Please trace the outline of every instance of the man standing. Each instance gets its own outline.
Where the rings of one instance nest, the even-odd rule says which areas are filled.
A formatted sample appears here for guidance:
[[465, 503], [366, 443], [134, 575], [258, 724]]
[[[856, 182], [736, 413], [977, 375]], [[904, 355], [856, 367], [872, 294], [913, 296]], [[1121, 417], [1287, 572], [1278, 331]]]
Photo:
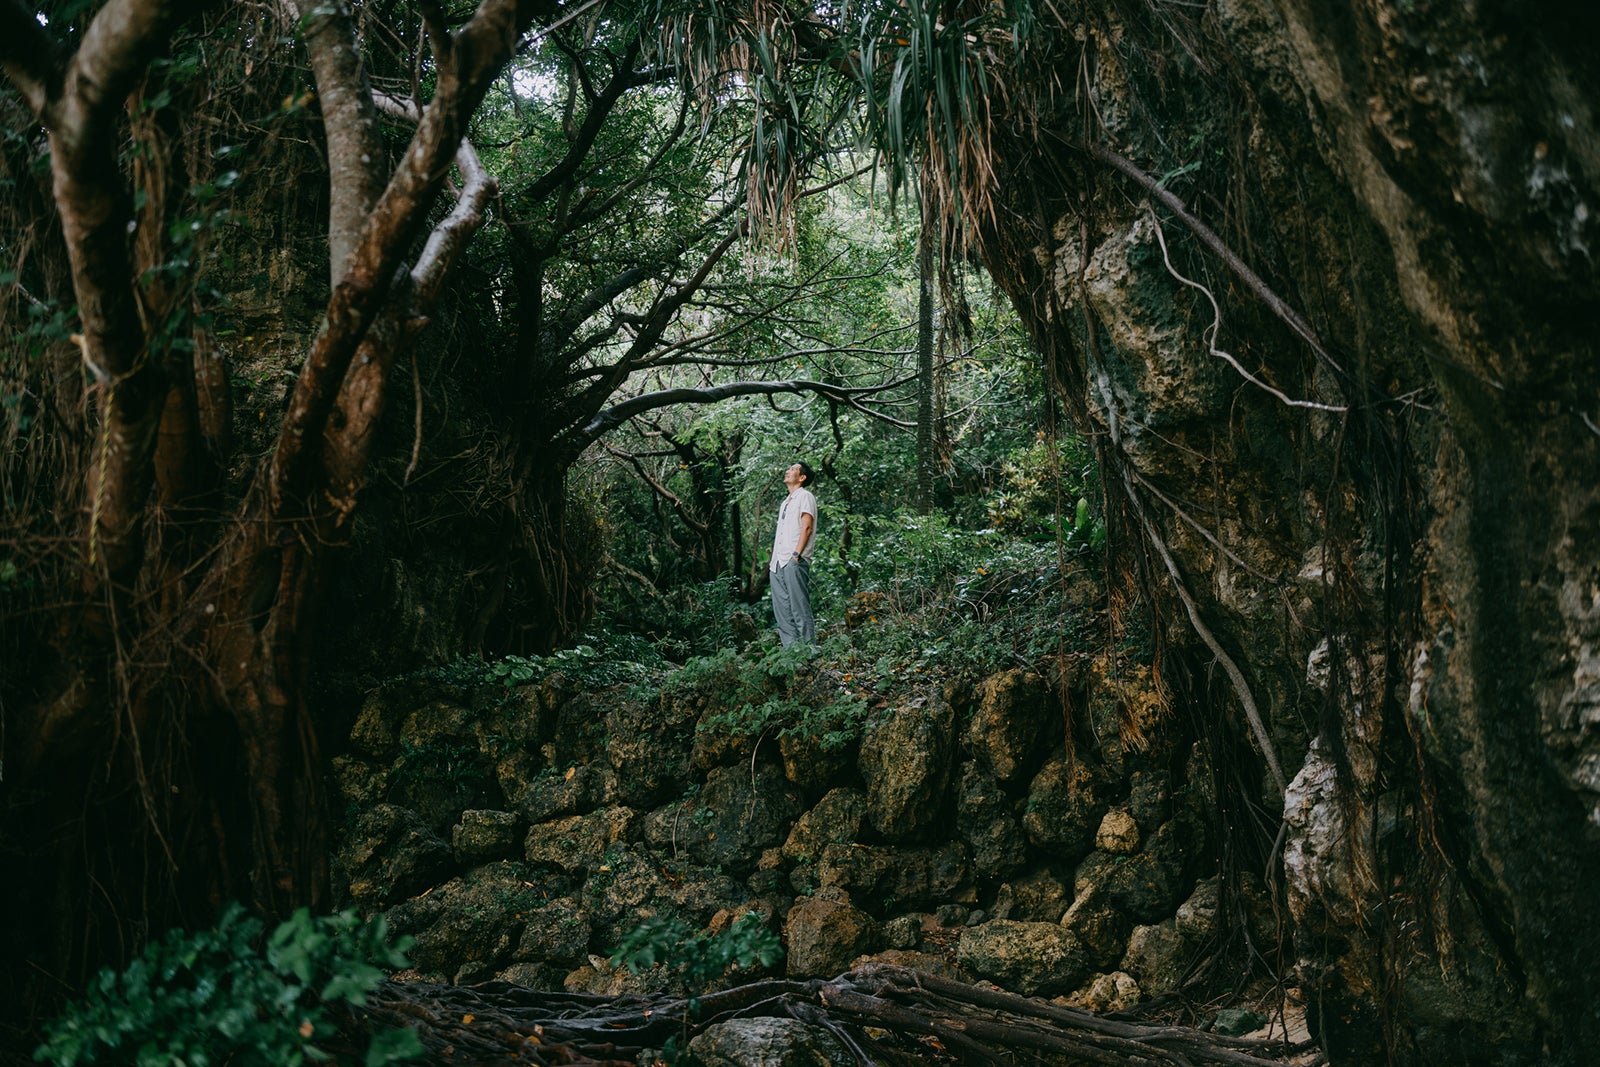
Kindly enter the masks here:
[[816, 499], [807, 487], [813, 479], [812, 469], [805, 462], [797, 462], [784, 472], [784, 482], [789, 492], [781, 505], [769, 566], [773, 608], [781, 644], [786, 647], [798, 640], [810, 643], [814, 640], [814, 621], [809, 601], [809, 572], [814, 551], [817, 510]]

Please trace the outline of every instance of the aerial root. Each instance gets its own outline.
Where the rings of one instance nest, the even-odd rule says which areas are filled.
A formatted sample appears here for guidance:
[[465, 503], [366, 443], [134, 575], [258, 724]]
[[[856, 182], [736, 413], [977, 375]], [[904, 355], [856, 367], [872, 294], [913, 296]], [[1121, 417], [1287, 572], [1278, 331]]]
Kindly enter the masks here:
[[992, 1064], [1018, 1062], [1012, 1055], [1025, 1054], [1027, 1061], [1066, 1064], [1274, 1067], [1292, 1061], [1303, 1066], [1323, 1062], [1308, 1043], [1226, 1037], [1192, 1028], [1104, 1017], [1082, 1010], [886, 964], [870, 964], [829, 981], [760, 981], [705, 995], [696, 1002], [668, 994], [611, 996], [537, 991], [501, 981], [465, 986], [389, 981], [347, 1019], [340, 1038], [356, 1049], [364, 1046], [366, 1033], [406, 1026], [417, 1031], [431, 1063], [523, 1063], [593, 1067], [633, 1067], [647, 1050], [660, 1050], [671, 1037], [694, 1036], [712, 1024], [738, 1018], [792, 1018], [832, 1031], [861, 1065], [900, 1063]]

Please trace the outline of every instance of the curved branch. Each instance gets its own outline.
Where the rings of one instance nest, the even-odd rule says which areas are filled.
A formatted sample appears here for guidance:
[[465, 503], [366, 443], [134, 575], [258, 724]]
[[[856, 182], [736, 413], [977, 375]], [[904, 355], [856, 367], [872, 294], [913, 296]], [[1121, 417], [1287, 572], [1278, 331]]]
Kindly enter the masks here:
[[[463, 139], [455, 157], [464, 179], [454, 207], [432, 231], [404, 285], [394, 291], [381, 316], [369, 330], [356, 359], [343, 380], [335, 406], [342, 416], [329, 420], [322, 446], [328, 495], [335, 506], [334, 524], [324, 535], [331, 538], [343, 530], [365, 476], [387, 400], [388, 377], [394, 362], [424, 327], [451, 268], [472, 237], [483, 225], [485, 207], [495, 194], [496, 183], [482, 165], [471, 143]], [[378, 99], [379, 108], [389, 112], [395, 100]]]
[[827, 383], [801, 379], [769, 381], [742, 381], [702, 388], [676, 388], [642, 394], [606, 408], [591, 419], [574, 437], [580, 449], [639, 413], [667, 406], [713, 403], [739, 396], [813, 393], [900, 428], [911, 428], [914, 424], [889, 417], [862, 402], [862, 398], [902, 386], [912, 379], [905, 378], [873, 387], [843, 387]]
[[696, 534], [703, 536], [709, 531], [709, 524], [697, 520], [693, 517], [683, 499], [666, 487], [662, 482], [647, 471], [640, 456], [615, 447], [606, 442], [601, 442], [602, 447], [612, 456], [629, 463], [636, 473], [659, 498], [670, 502], [679, 518]]
[[1231, 354], [1217, 347], [1216, 342], [1222, 323], [1220, 306], [1215, 296], [1208, 287], [1185, 276], [1173, 265], [1160, 221], [1155, 214], [1154, 209], [1150, 208], [1150, 216], [1168, 273], [1183, 285], [1198, 290], [1207, 298], [1213, 309], [1213, 321], [1203, 334], [1211, 355], [1226, 362], [1247, 381], [1273, 396], [1287, 406], [1313, 409], [1333, 413], [1342, 413], [1349, 410], [1346, 405], [1331, 405], [1313, 401], [1295, 399], [1251, 373]]
[[454, 64], [439, 71], [438, 88], [385, 191], [375, 204], [342, 276], [330, 299], [325, 317], [296, 385], [269, 468], [267, 487], [273, 515], [280, 518], [287, 514], [291, 499], [305, 488], [308, 458], [324, 427], [349, 364], [387, 296], [403, 255], [415, 240], [461, 142], [467, 124], [497, 72], [512, 52], [518, 37], [531, 22], [535, 9], [549, 6], [545, 0], [484, 0], [470, 21], [455, 33], [451, 48]]
[[1268, 730], [1248, 683], [1236, 661], [1226, 652], [1201, 617], [1199, 608], [1190, 594], [1174, 559], [1144, 508], [1131, 479], [1124, 470], [1124, 488], [1133, 504], [1149, 541], [1156, 549], [1174, 584], [1174, 588], [1183, 604], [1193, 630], [1222, 666], [1240, 701], [1280, 799], [1286, 794], [1287, 783]]
[[138, 568], [143, 552], [140, 519], [153, 475], [151, 464], [165, 388], [159, 369], [145, 357], [145, 340], [126, 237], [134, 217], [116, 156], [120, 141], [119, 122], [128, 94], [180, 24], [204, 8], [199, 0], [111, 0], [92, 20], [41, 115], [50, 135], [53, 186], [79, 310], [82, 331], [75, 338], [92, 377], [104, 388], [98, 454], [90, 473], [89, 561], [106, 565], [103, 576], [119, 584]]
[[[484, 222], [484, 211], [498, 193], [498, 182], [485, 170], [472, 142], [463, 138], [454, 158], [455, 165], [461, 172], [463, 184], [455, 206], [430, 234], [412, 272], [412, 279], [416, 286], [414, 305], [424, 313], [435, 303], [442, 282], [461, 251]], [[421, 113], [414, 103], [382, 92], [373, 92], [372, 97], [378, 109], [386, 114], [416, 123], [420, 121]]]

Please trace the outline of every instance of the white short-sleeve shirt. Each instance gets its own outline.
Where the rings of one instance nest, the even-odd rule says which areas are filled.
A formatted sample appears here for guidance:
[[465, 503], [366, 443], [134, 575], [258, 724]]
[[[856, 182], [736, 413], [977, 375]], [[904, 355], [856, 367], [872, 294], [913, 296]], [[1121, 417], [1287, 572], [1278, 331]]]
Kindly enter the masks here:
[[802, 553], [803, 558], [808, 562], [813, 558], [816, 541], [817, 505], [815, 495], [802, 486], [794, 489], [787, 495], [781, 505], [773, 545], [771, 569], [775, 570], [791, 561], [798, 545], [801, 533], [801, 516], [808, 513], [813, 518], [813, 534]]

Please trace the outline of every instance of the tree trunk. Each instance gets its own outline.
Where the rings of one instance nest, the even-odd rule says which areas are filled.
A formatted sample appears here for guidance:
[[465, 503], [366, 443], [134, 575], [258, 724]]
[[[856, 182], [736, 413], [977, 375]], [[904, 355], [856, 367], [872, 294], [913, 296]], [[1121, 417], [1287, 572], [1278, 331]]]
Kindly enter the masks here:
[[[5, 838], [14, 855], [4, 905], [38, 921], [12, 925], [4, 939], [7, 1005], [28, 1013], [35, 995], [52, 997], [169, 924], [207, 922], [221, 900], [241, 897], [268, 914], [327, 903], [325, 771], [308, 682], [326, 615], [330, 563], [348, 542], [385, 407], [392, 362], [412, 345], [494, 189], [460, 134], [534, 8], [490, 0], [439, 46], [436, 92], [394, 174], [375, 200], [369, 183], [336, 190], [332, 248], [336, 282], [318, 328], [275, 308], [272, 280], [296, 271], [317, 203], [265, 174], [224, 171], [222, 160], [297, 159], [280, 142], [311, 97], [273, 91], [290, 79], [275, 26], [224, 18], [204, 30], [205, 48], [181, 38], [178, 62], [153, 68], [195, 6], [156, 0], [112, 0], [87, 19], [69, 56], [46, 26], [8, 5], [0, 15], [5, 68], [49, 130], [53, 204], [18, 248], [19, 285], [53, 281], [54, 252], [29, 243], [58, 240], [71, 267], [71, 292], [48, 291], [82, 322], [68, 352], [88, 370], [87, 386], [64, 375], [24, 379], [49, 411], [95, 410], [91, 442], [74, 456], [84, 506], [41, 507], [31, 494], [7, 495], [28, 508], [20, 559], [36, 612], [26, 634], [10, 616], [1, 647], [35, 669], [3, 672]], [[373, 112], [347, 20], [334, 37], [347, 99], [326, 102], [327, 144], [349, 171], [375, 168]], [[300, 343], [294, 389], [279, 429], [282, 394], [251, 392], [250, 456], [224, 456], [231, 420], [224, 354], [239, 375], [263, 365], [281, 382], [280, 354]], [[227, 188], [258, 228], [234, 233], [238, 263], [206, 260], [212, 226], [227, 225]], [[454, 208], [428, 232], [427, 221], [453, 160], [460, 177]], [[275, 344], [246, 329], [215, 330], [218, 305], [240, 325], [276, 316]], [[19, 876], [47, 856], [54, 881]], [[222, 304], [223, 288], [260, 298]], [[130, 196], [118, 160], [133, 159]], [[20, 469], [8, 454], [3, 463], [8, 485]], [[64, 472], [31, 470], [24, 477], [60, 479]]]
[[935, 356], [936, 316], [935, 291], [936, 277], [932, 244], [939, 225], [931, 210], [925, 208], [918, 239], [919, 298], [918, 303], [918, 368], [916, 450], [917, 485], [917, 507], [920, 514], [927, 514], [932, 510], [935, 469]]

